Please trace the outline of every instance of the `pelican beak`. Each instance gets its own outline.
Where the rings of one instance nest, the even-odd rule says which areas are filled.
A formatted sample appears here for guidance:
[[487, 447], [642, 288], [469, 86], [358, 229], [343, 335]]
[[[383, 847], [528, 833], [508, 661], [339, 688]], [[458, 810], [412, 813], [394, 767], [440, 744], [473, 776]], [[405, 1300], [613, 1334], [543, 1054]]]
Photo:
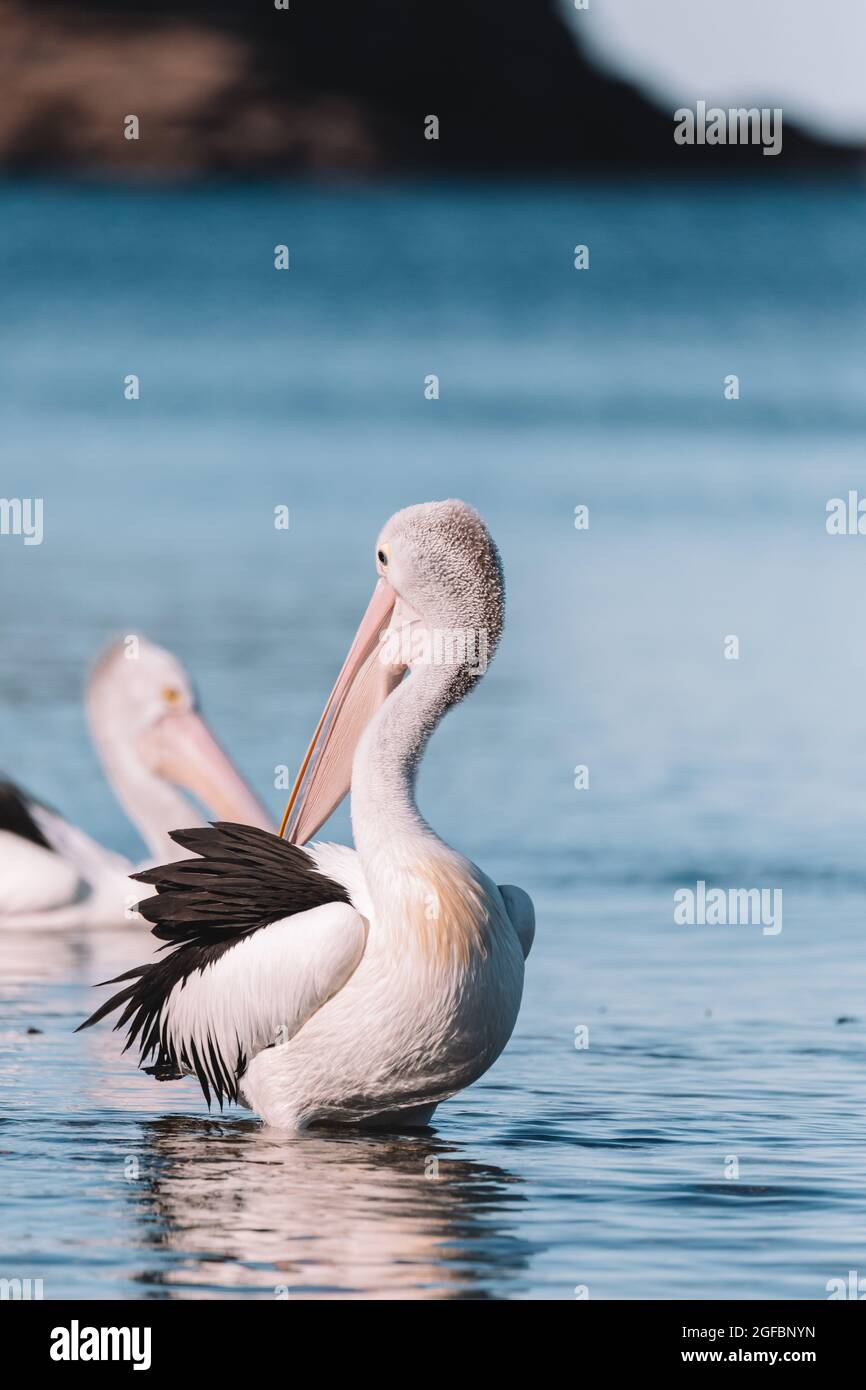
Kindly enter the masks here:
[[350, 789], [352, 763], [356, 746], [369, 720], [402, 678], [403, 670], [380, 661], [380, 636], [388, 626], [396, 598], [395, 591], [385, 579], [380, 578], [319, 722], [293, 787], [280, 829], [281, 836], [288, 830], [288, 840], [301, 845], [309, 840], [332, 813]]
[[233, 821], [272, 830], [272, 820], [218, 743], [200, 714], [193, 710], [183, 712], [167, 714], [140, 738], [140, 748], [149, 765], [156, 774], [194, 794], [217, 819]]

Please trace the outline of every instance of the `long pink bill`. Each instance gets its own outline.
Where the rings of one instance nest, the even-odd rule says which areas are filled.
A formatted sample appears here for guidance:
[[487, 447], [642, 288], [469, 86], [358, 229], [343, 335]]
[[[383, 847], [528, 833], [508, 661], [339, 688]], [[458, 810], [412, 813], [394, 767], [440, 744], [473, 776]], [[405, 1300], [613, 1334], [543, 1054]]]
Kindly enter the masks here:
[[387, 665], [379, 659], [380, 635], [387, 627], [397, 596], [385, 579], [379, 579], [345, 661], [322, 714], [293, 787], [280, 828], [281, 836], [288, 830], [288, 840], [301, 845], [311, 838], [349, 792], [354, 751], [366, 725], [401, 679], [403, 672]]
[[202, 717], [195, 711], [168, 714], [143, 737], [144, 749], [149, 763], [161, 776], [195, 795], [216, 819], [233, 821], [272, 830], [271, 818], [218, 743]]

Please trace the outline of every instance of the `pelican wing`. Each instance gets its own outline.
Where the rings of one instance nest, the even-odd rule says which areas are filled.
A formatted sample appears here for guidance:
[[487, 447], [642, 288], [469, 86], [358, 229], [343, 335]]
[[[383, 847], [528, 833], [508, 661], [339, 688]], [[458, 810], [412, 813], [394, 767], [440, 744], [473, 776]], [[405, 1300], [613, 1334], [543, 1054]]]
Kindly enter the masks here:
[[124, 905], [130, 886], [126, 879], [131, 866], [128, 861], [100, 846], [86, 834], [6, 779], [0, 779], [0, 924], [22, 929], [75, 928], [105, 920], [122, 920]]
[[138, 1045], [142, 1062], [153, 1057], [152, 1073], [161, 1081], [195, 1073], [207, 1100], [238, 1099], [238, 1083], [251, 1057], [265, 1048], [286, 1042], [346, 983], [363, 955], [367, 924], [350, 902], [344, 888], [319, 871], [310, 854], [272, 834], [252, 827], [220, 822], [212, 827], [174, 832], [171, 837], [198, 857], [143, 871], [134, 877], [157, 888], [157, 894], [138, 906], [170, 953], [155, 963], [138, 967], [110, 981], [125, 985], [80, 1027], [87, 1027], [120, 1008], [116, 1029], [128, 1027], [126, 1047]]
[[42, 830], [33, 818], [34, 803], [23, 790], [10, 780], [0, 777], [0, 829], [46, 849], [51, 847]]
[[0, 827], [0, 923], [27, 921], [31, 915], [48, 914], [80, 901], [86, 896], [87, 890], [76, 869], [52, 850]]
[[13, 782], [0, 778], [0, 914], [0, 919], [16, 918], [23, 921], [31, 914], [50, 913], [54, 910], [82, 900], [87, 894], [88, 884], [79, 871], [79, 866], [63, 857], [41, 823], [41, 817], [51, 815]]

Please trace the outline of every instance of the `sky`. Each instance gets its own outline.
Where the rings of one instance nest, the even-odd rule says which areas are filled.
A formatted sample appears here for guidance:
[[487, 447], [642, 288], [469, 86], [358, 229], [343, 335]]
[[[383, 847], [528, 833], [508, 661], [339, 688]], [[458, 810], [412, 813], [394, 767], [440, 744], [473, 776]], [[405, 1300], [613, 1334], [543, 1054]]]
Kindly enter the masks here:
[[855, 143], [866, 138], [866, 0], [589, 0], [589, 9], [577, 11], [573, 0], [558, 0], [571, 24], [585, 38], [590, 55], [616, 74], [630, 80], [663, 105], [690, 105], [702, 97], [710, 104], [780, 106], [795, 121], [818, 133]]

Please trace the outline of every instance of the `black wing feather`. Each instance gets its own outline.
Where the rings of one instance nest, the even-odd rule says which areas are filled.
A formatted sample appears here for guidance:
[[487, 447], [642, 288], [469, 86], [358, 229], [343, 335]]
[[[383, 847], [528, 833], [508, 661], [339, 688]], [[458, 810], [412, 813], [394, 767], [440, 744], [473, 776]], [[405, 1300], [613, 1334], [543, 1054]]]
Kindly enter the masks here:
[[222, 1106], [224, 1098], [236, 1100], [246, 1061], [240, 1050], [229, 1063], [210, 1036], [179, 1057], [162, 1027], [162, 1010], [173, 989], [196, 971], [203, 970], [244, 938], [280, 919], [333, 902], [351, 902], [344, 887], [320, 873], [308, 852], [262, 829], [220, 821], [208, 827], [170, 832], [173, 840], [199, 856], [138, 872], [132, 878], [155, 886], [158, 894], [139, 903], [138, 912], [153, 925], [152, 934], [163, 941], [168, 954], [157, 962], [134, 968], [105, 983], [131, 982], [101, 1005], [76, 1031], [90, 1026], [121, 1009], [115, 1030], [129, 1026], [124, 1051], [137, 1042], [141, 1063], [155, 1055], [154, 1065], [145, 1069], [159, 1080], [171, 1080], [195, 1072], [209, 1106], [212, 1092]]
[[14, 782], [0, 778], [0, 830], [5, 830], [44, 848], [51, 850], [51, 845], [33, 818], [30, 808], [32, 801]]
[[215, 940], [235, 940], [278, 919], [333, 901], [350, 901], [343, 888], [317, 871], [314, 861], [304, 850], [265, 830], [221, 821], [210, 827], [170, 832], [172, 840], [201, 857], [144, 870], [131, 877], [157, 887], [157, 896], [144, 900], [137, 910], [154, 925], [153, 935], [172, 943], [196, 941], [213, 945]]

